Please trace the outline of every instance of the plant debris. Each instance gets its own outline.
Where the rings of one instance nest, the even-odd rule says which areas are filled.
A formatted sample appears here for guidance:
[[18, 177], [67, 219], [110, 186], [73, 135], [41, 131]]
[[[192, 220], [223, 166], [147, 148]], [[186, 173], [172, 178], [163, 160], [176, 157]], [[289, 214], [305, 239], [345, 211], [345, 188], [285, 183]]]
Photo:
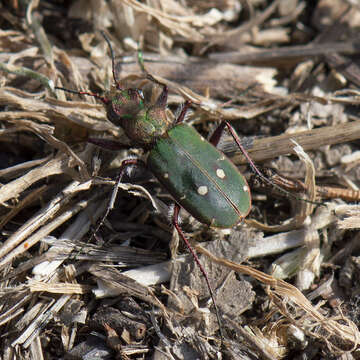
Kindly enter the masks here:
[[[134, 0], [63, 1], [9, 0], [0, 3], [0, 205], [0, 282], [0, 324], [1, 328], [0, 357], [6, 359], [229, 359], [359, 358], [360, 333], [359, 266], [360, 190], [359, 154], [360, 120], [357, 111], [360, 101], [359, 27], [360, 8], [352, 2], [337, 0], [212, 1]], [[140, 88], [145, 95], [155, 100], [161, 89], [146, 79], [137, 61], [137, 51], [142, 50], [146, 68], [156, 79], [169, 87], [167, 117], [174, 118], [178, 108], [188, 99], [193, 103], [187, 121], [208, 139], [219, 120], [231, 121], [255, 165], [277, 186], [269, 186], [250, 172], [246, 158], [238, 151], [228, 133], [221, 138], [219, 146], [250, 181], [252, 196], [252, 211], [245, 221], [232, 229], [213, 229], [199, 223], [183, 210], [181, 226], [195, 248], [213, 286], [222, 321], [222, 337], [205, 281], [193, 259], [185, 250], [167, 217], [173, 201], [149, 171], [134, 171], [121, 182], [115, 206], [97, 233], [93, 233], [107, 208], [121, 161], [128, 157], [146, 158], [144, 152], [135, 147], [111, 152], [93, 144], [104, 138], [115, 145], [129, 143], [122, 130], [107, 120], [105, 108], [93, 97], [64, 93], [55, 87], [101, 94], [110, 89], [113, 81], [111, 59], [101, 31], [105, 32], [114, 46], [117, 76], [124, 88]]]

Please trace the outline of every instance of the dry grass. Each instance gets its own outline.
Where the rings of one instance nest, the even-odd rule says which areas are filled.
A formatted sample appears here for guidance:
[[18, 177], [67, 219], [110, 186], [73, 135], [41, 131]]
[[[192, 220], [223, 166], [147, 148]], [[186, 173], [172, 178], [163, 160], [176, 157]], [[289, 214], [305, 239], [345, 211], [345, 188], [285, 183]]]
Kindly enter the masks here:
[[[0, 171], [1, 283], [0, 296], [1, 354], [3, 359], [41, 358], [94, 359], [106, 358], [207, 359], [232, 358], [290, 359], [301, 356], [313, 359], [336, 357], [359, 358], [359, 324], [360, 225], [359, 156], [360, 121], [356, 112], [360, 103], [358, 52], [360, 7], [341, 0], [299, 1], [238, 1], [110, 0], [64, 2], [7, 0], [0, 3], [0, 140], [1, 144]], [[92, 97], [81, 97], [54, 90], [54, 86], [103, 93], [112, 85], [111, 60], [101, 30], [105, 31], [114, 46], [118, 76], [124, 87], [136, 87], [156, 96], [160, 90], [145, 80], [135, 58], [138, 47], [143, 51], [147, 70], [170, 88], [168, 116], [186, 99], [193, 101], [190, 123], [207, 136], [221, 118], [232, 122], [252, 158], [275, 184], [293, 193], [291, 198], [259, 181], [245, 168], [246, 160], [225, 136], [219, 145], [252, 182], [253, 209], [245, 223], [228, 230], [209, 229], [184, 213], [183, 227], [195, 247], [214, 287], [226, 337], [222, 341], [206, 285], [191, 256], [187, 255], [167, 219], [171, 198], [148, 172], [134, 173], [134, 184], [121, 183], [116, 206], [95, 238], [90, 236], [107, 207], [119, 164], [128, 156], [145, 157], [142, 150], [105, 151], [86, 141], [90, 138], [106, 138], [128, 143], [122, 131], [106, 119], [104, 107]], [[298, 200], [305, 197], [321, 206]]]

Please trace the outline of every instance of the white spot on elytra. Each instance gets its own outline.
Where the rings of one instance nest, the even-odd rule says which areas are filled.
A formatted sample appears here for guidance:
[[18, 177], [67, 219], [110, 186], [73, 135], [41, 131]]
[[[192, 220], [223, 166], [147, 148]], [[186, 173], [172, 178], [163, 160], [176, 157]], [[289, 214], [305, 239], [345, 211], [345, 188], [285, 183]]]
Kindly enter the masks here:
[[216, 171], [216, 174], [219, 178], [224, 179], [225, 177], [225, 173], [223, 169], [218, 168]]
[[169, 176], [169, 174], [167, 173], [166, 174], [165, 172], [164, 177], [166, 180]]
[[246, 185], [243, 186], [243, 191], [246, 192], [250, 191], [249, 190], [249, 187]]
[[202, 185], [204, 186], [199, 186], [197, 189], [197, 191], [199, 195], [203, 195], [203, 196], [207, 194], [208, 193], [208, 189], [207, 186], [206, 186]]
[[204, 139], [201, 135], [201, 141], [205, 141], [205, 137]]

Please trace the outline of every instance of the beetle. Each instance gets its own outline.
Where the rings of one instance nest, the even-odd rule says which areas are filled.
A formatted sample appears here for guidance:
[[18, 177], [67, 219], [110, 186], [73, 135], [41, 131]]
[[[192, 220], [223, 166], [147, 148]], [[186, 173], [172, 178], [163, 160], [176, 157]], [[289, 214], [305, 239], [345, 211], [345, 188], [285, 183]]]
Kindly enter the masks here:
[[222, 121], [208, 141], [204, 138], [192, 127], [184, 122], [188, 110], [191, 105], [191, 101], [186, 101], [177, 118], [173, 121], [167, 118], [166, 112], [168, 89], [167, 85], [157, 80], [145, 69], [141, 53], [139, 53], [139, 60], [140, 66], [147, 79], [162, 87], [161, 93], [154, 103], [147, 103], [141, 90], [134, 88], [123, 88], [116, 75], [114, 55], [110, 41], [106, 35], [102, 33], [109, 47], [111, 53], [114, 87], [103, 96], [89, 92], [77, 91], [56, 87], [56, 89], [76, 94], [93, 96], [100, 100], [105, 106], [108, 119], [114, 124], [121, 127], [133, 144], [149, 152], [146, 165], [139, 159], [127, 159], [122, 161], [117, 180], [117, 185], [114, 189], [110, 204], [95, 232], [97, 231], [113, 206], [119, 184], [128, 167], [145, 165], [172, 196], [175, 202], [174, 210], [172, 216], [172, 223], [194, 258], [206, 281], [214, 306], [222, 338], [221, 321], [214, 294], [207, 275], [196, 254], [182, 230], [179, 224], [179, 213], [181, 206], [200, 222], [215, 228], [231, 228], [243, 221], [250, 211], [251, 207], [251, 196], [249, 187], [246, 180], [235, 165], [217, 148], [222, 133], [226, 126], [233, 138], [255, 172], [263, 179], [263, 175], [257, 169], [243, 148], [235, 131], [227, 121]]

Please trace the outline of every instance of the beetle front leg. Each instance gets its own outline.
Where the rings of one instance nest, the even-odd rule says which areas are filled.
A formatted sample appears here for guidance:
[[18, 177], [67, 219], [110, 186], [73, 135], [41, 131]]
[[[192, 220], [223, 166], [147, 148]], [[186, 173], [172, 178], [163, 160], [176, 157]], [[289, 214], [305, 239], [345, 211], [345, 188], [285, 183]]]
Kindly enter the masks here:
[[148, 74], [148, 79], [163, 87], [163, 89], [156, 102], [155, 107], [159, 107], [160, 108], [165, 109], [167, 105], [168, 93], [168, 89], [167, 85], [158, 81], [151, 76], [153, 75]]
[[177, 203], [174, 206], [173, 220], [173, 224], [181, 238], [182, 238], [186, 246], [193, 257], [196, 263], [204, 277], [208, 287], [210, 294], [215, 310], [217, 319], [219, 326], [220, 335], [222, 339], [224, 338], [222, 330], [222, 324], [219, 311], [217, 305], [212, 287], [210, 283], [209, 278], [198, 257], [187, 238], [185, 236], [179, 224], [179, 215], [180, 207]]
[[221, 122], [217, 127], [211, 136], [209, 140], [210, 143], [216, 147], [218, 147], [217, 146], [219, 142], [225, 127], [225, 121], [221, 121]]
[[159, 107], [160, 108], [165, 109], [167, 105], [168, 93], [168, 86], [164, 83], [156, 79], [146, 70], [143, 57], [142, 52], [138, 52], [138, 61], [141, 69], [146, 76], [147, 79], [156, 84], [160, 86], [162, 86], [163, 89], [156, 102], [155, 107]]
[[189, 108], [192, 103], [190, 100], [186, 100], [186, 101], [183, 106], [179, 115], [175, 121], [174, 125], [177, 124], [182, 123], [184, 121], [186, 113], [187, 112]]
[[105, 149], [107, 150], [116, 151], [127, 149], [130, 149], [132, 146], [128, 144], [119, 143], [119, 142], [112, 140], [108, 139], [96, 138], [89, 138], [88, 137], [87, 142], [95, 145]]
[[122, 161], [116, 181], [116, 185], [113, 189], [109, 204], [104, 215], [93, 233], [90, 239], [92, 239], [96, 234], [103, 224], [110, 212], [114, 207], [114, 205], [117, 195], [119, 186], [127, 168], [130, 166], [140, 166], [138, 165], [145, 167], [145, 165], [143, 161], [139, 159], [126, 159]]

